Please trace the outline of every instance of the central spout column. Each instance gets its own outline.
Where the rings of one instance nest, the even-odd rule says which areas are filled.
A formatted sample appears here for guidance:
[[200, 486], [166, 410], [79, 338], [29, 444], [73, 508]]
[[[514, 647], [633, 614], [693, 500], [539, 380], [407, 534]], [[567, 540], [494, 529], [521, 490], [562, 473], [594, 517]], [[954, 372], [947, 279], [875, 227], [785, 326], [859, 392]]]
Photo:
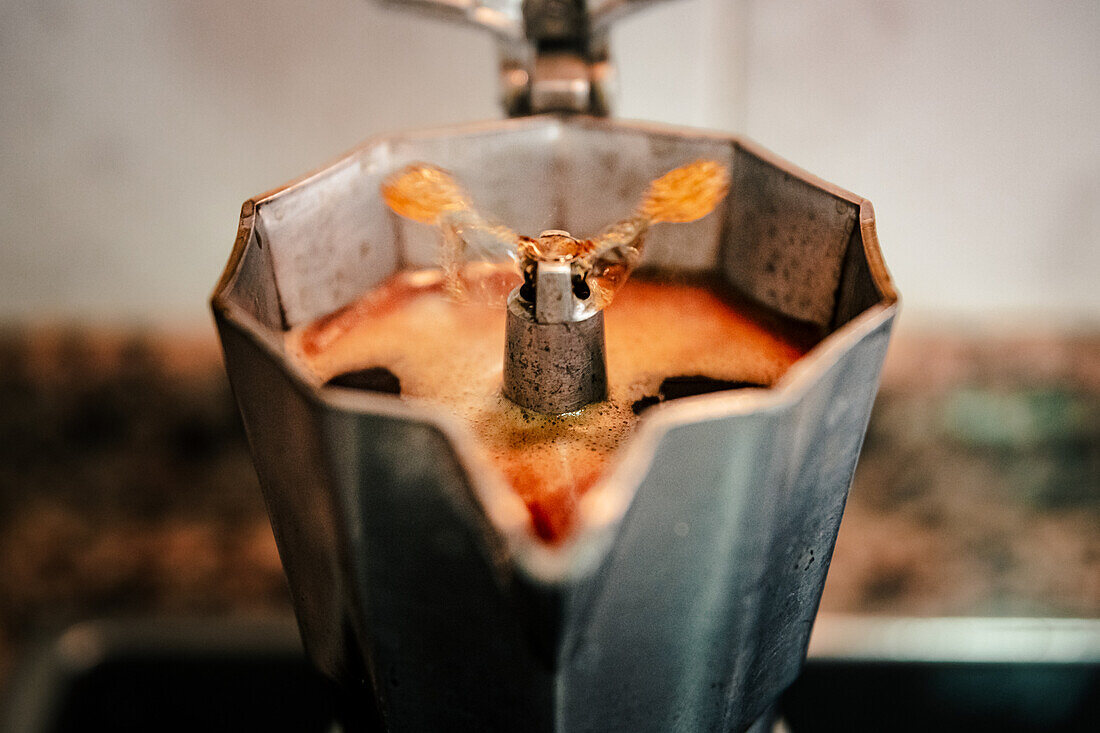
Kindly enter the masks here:
[[506, 350], [503, 374], [503, 394], [524, 408], [547, 414], [564, 414], [607, 398], [607, 383], [603, 312], [585, 303], [592, 300], [588, 286], [580, 276], [573, 276], [569, 262], [536, 261], [524, 270], [524, 285], [513, 290], [509, 297], [506, 326]]

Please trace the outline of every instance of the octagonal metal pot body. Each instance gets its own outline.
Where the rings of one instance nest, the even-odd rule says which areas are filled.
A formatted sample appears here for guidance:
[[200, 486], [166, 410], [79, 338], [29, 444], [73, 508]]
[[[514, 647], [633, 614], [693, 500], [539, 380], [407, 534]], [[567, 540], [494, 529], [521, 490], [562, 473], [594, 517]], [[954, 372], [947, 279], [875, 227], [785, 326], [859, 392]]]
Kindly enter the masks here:
[[[213, 297], [214, 314], [308, 654], [337, 685], [364, 726], [389, 730], [662, 731], [744, 730], [760, 717], [800, 670], [878, 380], [898, 301], [878, 248], [870, 202], [825, 183], [744, 140], [723, 135], [581, 117], [545, 116], [380, 138], [296, 183], [245, 203], [232, 256]], [[379, 198], [381, 179], [411, 161], [427, 161], [453, 171], [483, 208], [519, 232], [564, 229], [584, 237], [629, 213], [650, 178], [701, 156], [730, 165], [730, 195], [714, 214], [689, 225], [657, 226], [650, 232], [643, 266], [717, 274], [749, 297], [829, 334], [772, 387], [680, 399], [648, 410], [611, 471], [582, 498], [574, 533], [559, 547], [535, 540], [525, 508], [478, 455], [468, 434], [448, 418], [389, 396], [321, 386], [284, 354], [283, 332], [346, 304], [400, 269], [433, 266], [438, 244], [433, 229], [395, 217]]]

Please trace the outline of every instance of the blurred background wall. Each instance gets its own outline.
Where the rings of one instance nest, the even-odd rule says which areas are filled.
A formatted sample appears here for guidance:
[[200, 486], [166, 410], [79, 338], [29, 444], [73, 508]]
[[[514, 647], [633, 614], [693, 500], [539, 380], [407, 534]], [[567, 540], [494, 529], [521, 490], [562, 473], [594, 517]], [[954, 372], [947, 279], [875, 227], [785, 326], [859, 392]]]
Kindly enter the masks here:
[[[482, 33], [378, 8], [363, 0], [116, 0], [104, 4], [71, 0], [2, 0], [0, 18], [0, 322], [58, 320], [205, 327], [205, 301], [229, 252], [239, 202], [330, 160], [374, 132], [497, 117], [495, 47]], [[618, 115], [742, 132], [815, 173], [875, 201], [881, 239], [906, 301], [906, 320], [973, 321], [996, 325], [1080, 326], [1100, 322], [1100, 87], [1100, 3], [1090, 0], [873, 1], [682, 0], [648, 10], [622, 23], [612, 39], [622, 81]]]

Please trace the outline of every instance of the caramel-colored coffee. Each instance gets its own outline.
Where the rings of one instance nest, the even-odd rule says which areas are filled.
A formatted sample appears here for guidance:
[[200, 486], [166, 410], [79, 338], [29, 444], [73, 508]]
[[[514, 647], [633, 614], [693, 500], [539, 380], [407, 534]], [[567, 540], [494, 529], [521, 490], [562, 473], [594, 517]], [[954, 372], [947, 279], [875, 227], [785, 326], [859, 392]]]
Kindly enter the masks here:
[[700, 283], [664, 283], [637, 277], [627, 282], [605, 312], [609, 399], [563, 416], [546, 416], [523, 409], [501, 395], [505, 310], [500, 304], [516, 278], [504, 270], [490, 270], [469, 285], [477, 294], [464, 302], [453, 299], [439, 271], [402, 272], [354, 304], [287, 335], [288, 350], [322, 381], [357, 368], [386, 367], [400, 380], [401, 399], [437, 406], [454, 414], [469, 426], [478, 444], [529, 507], [535, 532], [549, 542], [569, 533], [576, 501], [607, 469], [611, 457], [637, 424], [636, 402], [655, 396], [666, 377], [700, 374], [714, 379], [772, 385], [809, 345]]

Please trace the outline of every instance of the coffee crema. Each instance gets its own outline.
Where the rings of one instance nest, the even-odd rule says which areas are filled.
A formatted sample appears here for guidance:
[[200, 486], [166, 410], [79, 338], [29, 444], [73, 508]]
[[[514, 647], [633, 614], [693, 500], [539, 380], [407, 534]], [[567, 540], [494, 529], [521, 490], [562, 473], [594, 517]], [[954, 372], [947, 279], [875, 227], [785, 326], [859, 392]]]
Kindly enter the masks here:
[[480, 449], [527, 505], [535, 533], [546, 542], [555, 542], [570, 533], [578, 498], [597, 481], [642, 417], [638, 406], [656, 402], [663, 384], [671, 377], [696, 375], [731, 384], [773, 385], [817, 338], [699, 279], [667, 280], [635, 276], [623, 286], [605, 312], [608, 399], [564, 415], [546, 415], [523, 409], [500, 394], [504, 351], [505, 298], [519, 278], [510, 268], [481, 266], [465, 275], [465, 297], [455, 298], [441, 270], [400, 272], [357, 301], [286, 335], [287, 351], [322, 383], [354, 370], [389, 370], [397, 379], [401, 399], [446, 410], [469, 427]]

